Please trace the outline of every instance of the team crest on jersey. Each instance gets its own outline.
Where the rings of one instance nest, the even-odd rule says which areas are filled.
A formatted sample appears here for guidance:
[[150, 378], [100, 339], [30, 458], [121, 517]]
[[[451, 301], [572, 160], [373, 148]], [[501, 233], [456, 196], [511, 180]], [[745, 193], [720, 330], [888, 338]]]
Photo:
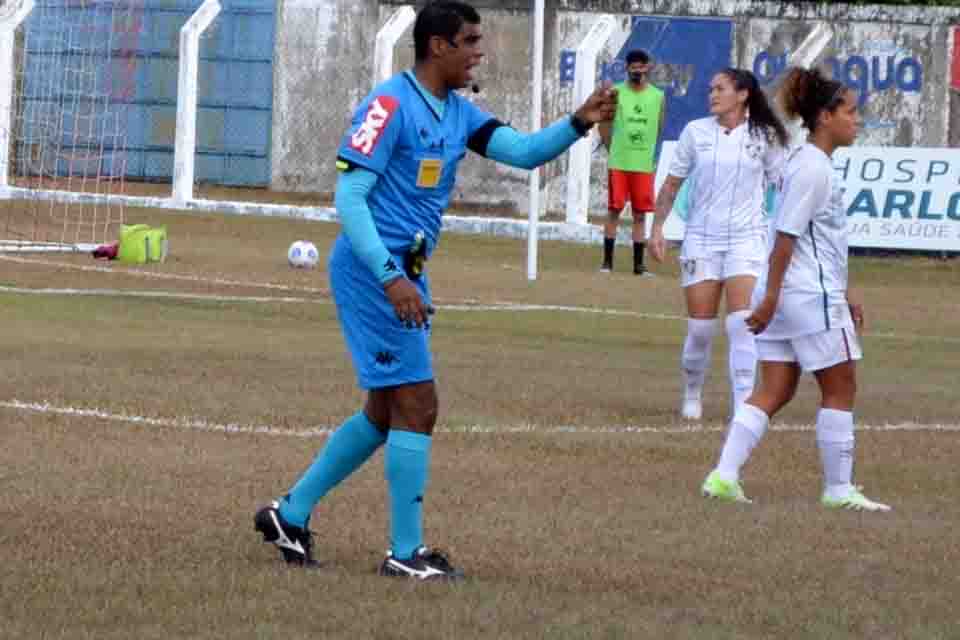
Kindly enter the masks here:
[[390, 96], [377, 96], [370, 104], [363, 122], [351, 138], [351, 148], [368, 156], [372, 155], [377, 144], [399, 104], [397, 100]]
[[766, 150], [766, 146], [763, 142], [757, 141], [750, 141], [746, 146], [746, 151], [750, 158], [755, 160], [760, 158]]

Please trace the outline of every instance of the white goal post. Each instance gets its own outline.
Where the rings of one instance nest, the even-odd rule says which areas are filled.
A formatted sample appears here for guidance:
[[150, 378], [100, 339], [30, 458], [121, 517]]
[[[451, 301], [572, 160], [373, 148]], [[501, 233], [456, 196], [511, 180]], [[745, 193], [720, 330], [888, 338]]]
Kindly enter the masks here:
[[5, 201], [0, 211], [0, 251], [87, 251], [115, 235], [124, 219], [124, 205], [114, 194], [124, 193], [127, 104], [121, 99], [135, 91], [135, 45], [144, 0], [117, 0], [108, 4], [87, 0], [58, 3], [14, 0], [0, 9], [0, 199]]
[[416, 11], [412, 6], [406, 5], [395, 10], [380, 29], [375, 37], [373, 87], [376, 86], [390, 78], [394, 73], [394, 51], [398, 42], [403, 35], [413, 24], [416, 18]]
[[[125, 194], [126, 123], [115, 95], [133, 90], [133, 65], [136, 44], [121, 41], [124, 36], [139, 38], [139, 21], [130, 18], [143, 8], [143, 0], [115, 0], [107, 4], [96, 0], [79, 0], [62, 4], [17, 0], [0, 8], [0, 200], [7, 201], [0, 211], [0, 251], [88, 251], [102, 243], [113, 241], [129, 206], [175, 209], [225, 209], [240, 213], [291, 213], [292, 207], [249, 203], [204, 203], [193, 198], [197, 115], [200, 38], [222, 10], [219, 0], [204, 0], [180, 31], [174, 171], [169, 197], [136, 197]], [[15, 35], [28, 19], [38, 20], [34, 41], [27, 29], [21, 43]], [[68, 11], [81, 10], [82, 21]]]
[[[567, 173], [566, 196], [566, 219], [569, 223], [586, 225], [588, 220], [588, 211], [590, 195], [591, 164], [594, 147], [599, 136], [594, 127], [588, 137], [579, 141], [570, 149]], [[598, 83], [597, 72], [597, 58], [613, 35], [617, 27], [617, 22], [611, 15], [602, 15], [597, 19], [576, 49], [576, 64], [574, 72], [573, 105], [582, 104], [595, 89]]]
[[13, 117], [14, 79], [16, 75], [15, 62], [15, 32], [33, 8], [34, 0], [24, 0], [18, 4], [7, 4], [0, 8], [0, 78], [4, 79], [0, 83], [0, 196], [9, 188], [10, 164], [9, 160]]
[[219, 14], [222, 8], [219, 0], [205, 0], [181, 29], [179, 44], [179, 63], [173, 189], [174, 204], [184, 205], [193, 198], [197, 134], [196, 129], [197, 121], [200, 38]]

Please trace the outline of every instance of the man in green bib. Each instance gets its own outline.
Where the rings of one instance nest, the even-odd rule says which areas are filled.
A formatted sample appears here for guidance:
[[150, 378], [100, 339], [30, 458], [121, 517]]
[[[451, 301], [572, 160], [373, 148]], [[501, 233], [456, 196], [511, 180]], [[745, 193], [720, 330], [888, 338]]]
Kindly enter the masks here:
[[601, 123], [598, 128], [602, 141], [609, 151], [608, 166], [608, 219], [604, 226], [605, 231], [602, 272], [612, 271], [615, 241], [620, 216], [629, 199], [633, 215], [632, 233], [634, 252], [634, 274], [641, 275], [646, 273], [643, 259], [645, 235], [645, 215], [655, 210], [654, 178], [655, 174], [655, 154], [663, 126], [665, 111], [664, 93], [647, 80], [653, 64], [649, 54], [642, 50], [632, 50], [626, 57], [628, 80], [617, 85], [617, 112], [611, 124]]

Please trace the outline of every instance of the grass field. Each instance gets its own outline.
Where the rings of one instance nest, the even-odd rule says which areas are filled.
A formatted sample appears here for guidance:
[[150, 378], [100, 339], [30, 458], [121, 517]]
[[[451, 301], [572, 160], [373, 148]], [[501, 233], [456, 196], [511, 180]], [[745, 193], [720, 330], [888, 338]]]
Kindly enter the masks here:
[[447, 235], [430, 265], [435, 299], [434, 346], [441, 407], [425, 513], [428, 543], [446, 548], [471, 579], [459, 585], [410, 585], [374, 575], [388, 540], [381, 453], [320, 504], [312, 520], [323, 570], [288, 571], [252, 529], [255, 508], [286, 490], [315, 455], [327, 432], [362, 405], [329, 298], [326, 271], [291, 271], [284, 262], [286, 246], [296, 238], [312, 239], [325, 254], [337, 227], [286, 220], [174, 214], [132, 210], [131, 220], [169, 224], [172, 254], [166, 264], [135, 268], [99, 263], [86, 256], [0, 256], [0, 357], [5, 375], [0, 380], [0, 638], [959, 638], [960, 631], [956, 488], [960, 486], [957, 375], [960, 368], [959, 263], [921, 259], [853, 259], [852, 278], [867, 302], [866, 358], [859, 372], [857, 475], [867, 494], [895, 506], [886, 516], [826, 512], [818, 506], [819, 466], [811, 425], [818, 397], [809, 379], [744, 470], [751, 506], [724, 506], [700, 499], [697, 488], [720, 450], [727, 407], [725, 341], [718, 339], [701, 428], [678, 422], [679, 350], [685, 328], [675, 263], [658, 267], [656, 279], [627, 275], [628, 251], [620, 249], [618, 273], [597, 274], [599, 248], [547, 243], [541, 247], [542, 278], [531, 284], [523, 276], [523, 241]]

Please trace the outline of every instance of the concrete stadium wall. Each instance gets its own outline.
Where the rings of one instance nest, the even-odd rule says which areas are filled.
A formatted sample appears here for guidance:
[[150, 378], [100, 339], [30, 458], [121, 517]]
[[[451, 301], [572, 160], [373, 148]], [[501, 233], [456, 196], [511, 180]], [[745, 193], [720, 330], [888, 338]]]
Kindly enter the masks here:
[[[571, 84], [561, 79], [561, 54], [577, 45], [599, 13], [608, 13], [619, 19], [623, 32], [599, 58], [600, 67], [610, 69], [636, 16], [725, 19], [733, 25], [729, 60], [719, 62], [754, 70], [764, 83], [774, 83], [785, 53], [801, 42], [816, 21], [829, 21], [836, 34], [822, 57], [822, 68], [840, 76], [861, 92], [866, 127], [859, 143], [866, 145], [926, 146], [958, 146], [960, 138], [960, 53], [955, 52], [960, 12], [946, 8], [770, 2], [739, 0], [552, 0], [547, 3], [543, 105], [544, 124], [572, 111]], [[401, 2], [378, 2], [374, 0], [281, 0], [278, 12], [272, 168], [273, 189], [326, 192], [333, 189], [335, 150], [353, 107], [371, 87], [373, 39], [378, 28]], [[475, 99], [483, 108], [523, 130], [529, 129], [531, 59], [530, 2], [479, 0], [473, 3], [483, 12], [487, 59], [482, 68], [482, 91]], [[527, 199], [525, 174], [475, 157], [463, 163], [455, 197], [471, 207], [523, 211]], [[563, 211], [565, 161], [561, 159], [544, 168], [546, 210]], [[605, 153], [595, 152], [591, 211], [602, 212], [605, 206]], [[689, 69], [666, 62], [656, 80], [682, 89], [691, 77]], [[407, 33], [394, 59], [397, 69], [412, 64], [412, 45]]]
[[379, 25], [379, 3], [375, 0], [280, 0], [277, 12], [276, 46], [274, 58], [274, 119], [272, 133], [271, 188], [282, 191], [331, 192], [335, 181], [335, 149], [348, 123], [351, 110], [371, 89], [373, 40]]

